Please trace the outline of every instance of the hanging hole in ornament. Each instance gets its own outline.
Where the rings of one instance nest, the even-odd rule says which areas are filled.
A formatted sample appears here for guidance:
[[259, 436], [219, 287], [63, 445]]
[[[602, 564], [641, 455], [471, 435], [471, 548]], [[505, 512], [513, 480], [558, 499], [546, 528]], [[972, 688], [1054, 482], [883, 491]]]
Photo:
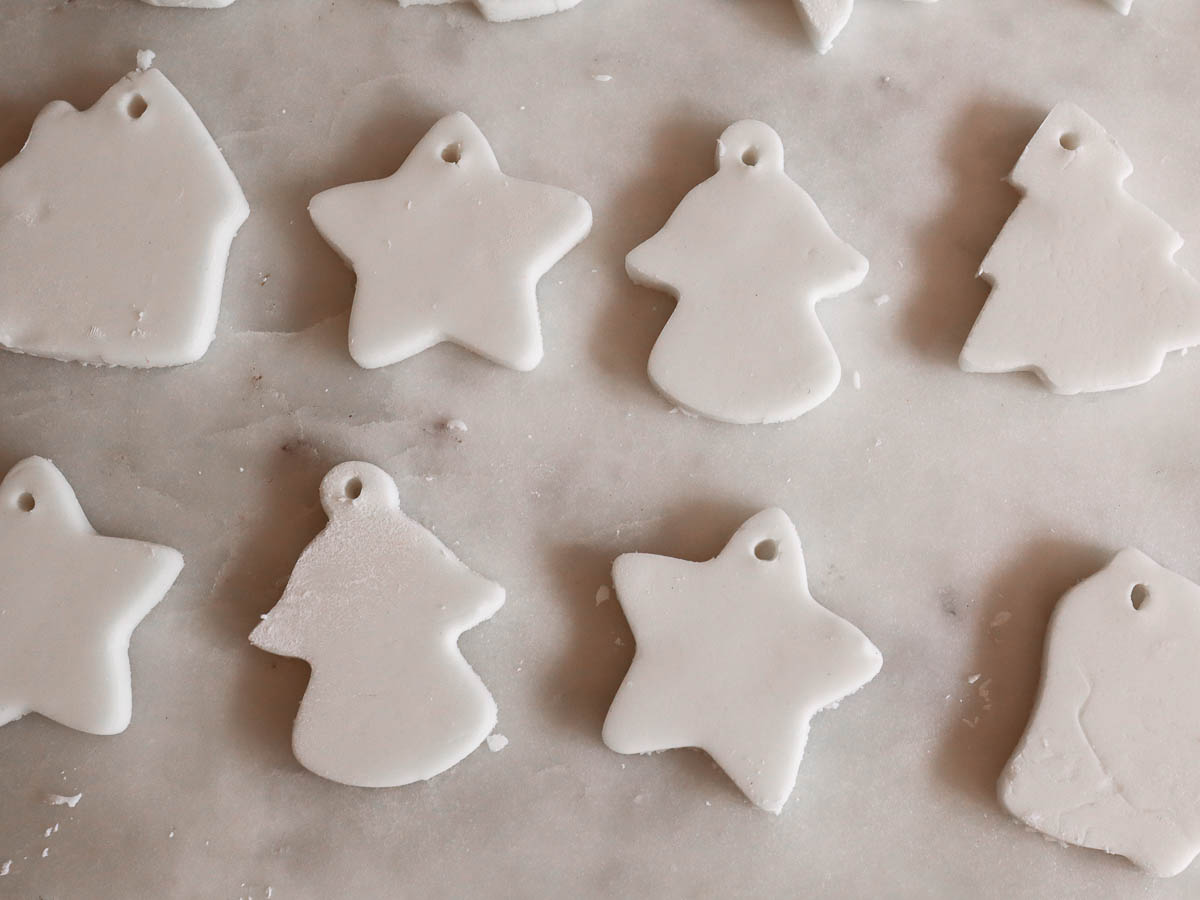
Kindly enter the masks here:
[[361, 496], [363, 488], [362, 480], [356, 476], [351, 478], [346, 484], [344, 490], [345, 496], [351, 501], [356, 500]]
[[17, 499], [17, 508], [23, 512], [30, 512], [35, 508], [36, 504], [34, 496], [28, 492], [22, 492]]
[[134, 94], [128, 99], [126, 110], [130, 118], [136, 120], [141, 118], [148, 108], [148, 103], [141, 94]]
[[1130, 594], [1130, 602], [1134, 609], [1140, 611], [1150, 596], [1150, 592], [1147, 585], [1138, 583], [1132, 588]]
[[1075, 151], [1079, 149], [1081, 141], [1078, 135], [1071, 132], [1066, 132], [1061, 135], [1059, 141], [1062, 148], [1069, 151]]
[[756, 558], [762, 561], [774, 561], [778, 556], [779, 549], [777, 541], [770, 539], [765, 539], [756, 544], [754, 550], [754, 554]]
[[460, 144], [456, 143], [451, 143], [442, 149], [441, 157], [446, 163], [453, 164], [457, 164], [461, 162], [462, 156], [462, 149]]
[[760, 158], [759, 153], [756, 147], [751, 146], [746, 149], [741, 156], [741, 160], [744, 165], [748, 167], [755, 167], [758, 163]]

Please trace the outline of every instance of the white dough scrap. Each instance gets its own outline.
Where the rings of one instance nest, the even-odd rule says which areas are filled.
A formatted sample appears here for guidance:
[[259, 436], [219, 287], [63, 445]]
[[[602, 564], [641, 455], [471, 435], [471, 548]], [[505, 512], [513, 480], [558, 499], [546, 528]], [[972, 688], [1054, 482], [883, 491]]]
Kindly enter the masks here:
[[[493, 22], [507, 22], [527, 19], [569, 10], [579, 4], [580, 0], [470, 0], [487, 20]], [[397, 0], [401, 7], [428, 5], [441, 5], [454, 2], [464, 2], [464, 0]]]
[[1160, 566], [1135, 548], [1119, 552], [1107, 567], [1067, 592], [1057, 605], [1048, 627], [1040, 691], [1029, 725], [999, 781], [999, 799], [1012, 815], [1056, 840], [1122, 855], [1152, 875], [1172, 876], [1184, 871], [1200, 850], [1200, 658], [1200, 587]]
[[856, 627], [818, 604], [809, 593], [801, 544], [793, 524], [781, 509], [767, 509], [745, 522], [715, 559], [701, 563], [642, 553], [620, 555], [612, 568], [616, 594], [636, 640], [636, 655], [610, 708], [602, 731], [605, 744], [617, 753], [651, 753], [680, 747], [698, 747], [706, 751], [756, 806], [779, 814], [794, 786], [813, 715], [866, 685], [880, 670], [883, 656]]
[[1123, 184], [1133, 170], [1129, 159], [1112, 137], [1094, 120], [1074, 104], [1061, 103], [1052, 110], [1019, 159], [1009, 180], [1024, 195], [983, 261], [979, 274], [994, 286], [961, 351], [960, 367], [975, 373], [1034, 372], [1057, 394], [1112, 390], [1142, 384], [1160, 372], [1166, 353], [1200, 344], [1200, 283], [1173, 260], [1184, 241], [1177, 231], [1125, 192]]
[[85, 112], [59, 100], [42, 109], [21, 152], [0, 169], [0, 345], [22, 353], [86, 363], [138, 367], [174, 366], [192, 362], [204, 355], [215, 334], [227, 258], [233, 237], [250, 212], [247, 201], [215, 142], [186, 100], [157, 68], [127, 74]]
[[658, 389], [686, 411], [735, 424], [773, 423], [794, 419], [828, 399], [840, 381], [840, 361], [815, 312], [817, 301], [854, 289], [867, 275], [868, 261], [833, 232], [809, 195], [785, 174], [783, 145], [777, 133], [763, 122], [744, 120], [727, 127], [717, 144], [717, 173], [687, 193], [662, 229], [628, 254], [625, 268], [634, 282], [677, 295], [678, 303], [651, 352], [647, 374]]
[[[0, 726], [34, 711], [69, 727], [94, 734], [111, 735], [125, 731], [131, 720], [132, 704], [129, 645], [133, 630], [162, 599], [184, 566], [181, 554], [170, 548], [140, 541], [99, 536], [89, 523], [69, 483], [49, 460], [32, 456], [14, 466], [0, 484], [0, 566], [4, 587], [0, 595]], [[49, 795], [49, 803], [75, 807], [81, 796]]]
[[460, 634], [491, 617], [504, 604], [504, 588], [470, 571], [437, 537], [401, 512], [396, 484], [384, 470], [364, 462], [346, 462], [333, 468], [321, 483], [320, 498], [330, 522], [300, 556], [282, 598], [250, 634], [251, 643], [269, 652], [307, 660], [313, 672], [295, 721], [292, 746], [297, 760], [312, 772], [340, 783], [367, 787], [397, 786], [431, 778], [453, 766], [486, 740], [497, 722], [497, 704], [456, 647]]

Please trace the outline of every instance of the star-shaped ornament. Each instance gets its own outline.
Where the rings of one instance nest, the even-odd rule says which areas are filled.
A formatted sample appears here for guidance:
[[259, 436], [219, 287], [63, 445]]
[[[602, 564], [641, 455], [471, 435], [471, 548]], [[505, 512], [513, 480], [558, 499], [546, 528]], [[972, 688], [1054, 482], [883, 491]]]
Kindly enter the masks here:
[[563, 189], [515, 179], [502, 173], [487, 140], [467, 116], [458, 112], [435, 123], [395, 174], [381, 180], [348, 185], [322, 192], [312, 199], [308, 209], [319, 232], [355, 271], [358, 279], [349, 325], [350, 354], [362, 368], [375, 368], [399, 362], [443, 341], [451, 341], [496, 362], [524, 372], [538, 365], [544, 353], [535, 294], [537, 281], [591, 230], [591, 209], [584, 199]]
[[128, 649], [132, 631], [167, 592], [184, 566], [179, 551], [159, 545], [98, 535], [89, 523], [66, 479], [49, 460], [32, 456], [15, 465], [0, 484], [0, 569], [4, 574], [4, 590], [0, 597], [0, 726], [33, 711], [80, 731], [104, 735], [121, 733], [130, 723], [132, 700]]
[[620, 555], [613, 568], [615, 591], [638, 644], [634, 660], [610, 708], [603, 730], [604, 743], [619, 753], [646, 753], [695, 746], [706, 751], [754, 804], [778, 814], [794, 787], [812, 716], [866, 685], [882, 667], [882, 654], [856, 627], [818, 604], [809, 593], [801, 544], [793, 524], [781, 509], [768, 509], [747, 520], [715, 559], [700, 563], [641, 553]]

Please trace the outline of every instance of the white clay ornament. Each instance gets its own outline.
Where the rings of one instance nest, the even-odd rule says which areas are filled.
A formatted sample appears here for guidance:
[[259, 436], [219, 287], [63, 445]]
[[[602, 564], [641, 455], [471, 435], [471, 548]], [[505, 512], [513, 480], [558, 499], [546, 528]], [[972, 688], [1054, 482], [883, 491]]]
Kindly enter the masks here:
[[119, 734], [129, 726], [132, 708], [131, 677], [128, 652], [132, 631], [166, 594], [183, 567], [183, 557], [174, 549], [144, 542], [99, 536], [89, 523], [69, 483], [49, 460], [31, 456], [14, 466], [0, 484], [0, 567], [5, 581], [0, 597], [0, 727], [33, 711], [76, 730], [99, 735]]
[[813, 715], [866, 685], [881, 669], [882, 655], [857, 628], [818, 604], [809, 593], [801, 544], [792, 522], [781, 509], [768, 509], [747, 520], [715, 559], [700, 563], [641, 553], [620, 555], [613, 567], [615, 591], [636, 640], [636, 655], [606, 717], [603, 741], [619, 754], [648, 753], [695, 746], [705, 750], [757, 807], [779, 814], [794, 786]]
[[493, 361], [520, 371], [532, 370], [542, 359], [543, 347], [536, 297], [536, 282], [589, 232], [593, 218], [586, 200], [564, 189], [514, 179], [502, 173], [485, 137], [465, 114], [455, 113], [438, 121], [418, 144], [397, 172], [382, 180], [353, 184], [324, 191], [313, 198], [308, 209], [319, 232], [354, 270], [358, 278], [349, 325], [349, 353], [362, 368], [375, 368], [399, 362], [443, 341], [451, 341]]
[[634, 282], [675, 294], [679, 301], [650, 354], [648, 373], [659, 391], [688, 411], [727, 423], [758, 424], [792, 420], [820, 404], [836, 389], [841, 371], [839, 360], [815, 313], [817, 301], [852, 290], [866, 278], [868, 261], [835, 235], [808, 194], [785, 174], [783, 144], [769, 125], [746, 119], [727, 127], [717, 144], [717, 173], [688, 193], [660, 231], [628, 254], [625, 267]]
[[1009, 180], [1024, 195], [982, 263], [980, 275], [994, 286], [961, 351], [960, 366], [964, 371], [982, 373], [1032, 371], [1053, 391], [1062, 395], [1120, 389], [1144, 383], [1160, 372], [1166, 353], [1200, 344], [1200, 283], [1172, 260], [1184, 241], [1174, 229], [1126, 193], [1122, 185], [1133, 170], [1128, 157], [1106, 131], [1078, 107], [1063, 102], [1053, 109], [1021, 156]]
[[491, 695], [456, 647], [460, 634], [491, 617], [504, 604], [504, 588], [470, 571], [440, 540], [401, 511], [395, 482], [386, 472], [366, 462], [347, 462], [334, 467], [321, 482], [320, 498], [330, 522], [299, 558], [281, 600], [252, 632], [250, 642], [270, 653], [304, 659], [313, 670], [294, 725], [293, 748], [297, 760], [307, 769], [327, 779], [355, 786], [391, 787], [429, 779], [459, 762], [483, 742], [495, 725], [498, 711]]
[[[833, 43], [848, 23], [854, 8], [854, 0], [794, 0], [796, 6], [818, 51], [823, 55], [832, 48]], [[910, 2], [932, 3], [938, 0], [910, 0]]]
[[14, 351], [66, 361], [134, 367], [176, 366], [200, 359], [214, 338], [227, 258], [233, 237], [249, 213], [247, 202], [220, 151], [187, 101], [161, 73], [154, 69], [129, 73], [85, 112], [59, 100], [38, 114], [23, 150], [0, 169], [0, 344]]
[[1055, 840], [1121, 855], [1152, 875], [1167, 877], [1184, 871], [1200, 850], [1200, 754], [1200, 587], [1160, 566], [1136, 549], [1125, 549], [1105, 569], [1071, 589], [1059, 602], [1049, 623], [1039, 696], [1028, 727], [999, 781], [999, 800], [1013, 816]]
[[[580, 0], [470, 0], [487, 21], [500, 23], [527, 19], [569, 10], [579, 4]], [[462, 0], [398, 0], [400, 7], [431, 5], [439, 5], [455, 2], [462, 2]]]

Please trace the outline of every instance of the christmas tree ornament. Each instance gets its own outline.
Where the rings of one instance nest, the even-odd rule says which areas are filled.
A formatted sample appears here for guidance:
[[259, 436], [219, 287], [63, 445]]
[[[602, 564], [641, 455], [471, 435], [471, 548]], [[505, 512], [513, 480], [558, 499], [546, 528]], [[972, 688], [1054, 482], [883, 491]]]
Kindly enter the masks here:
[[396, 484], [385, 471], [365, 462], [345, 462], [332, 469], [321, 482], [320, 499], [330, 522], [300, 556], [282, 597], [250, 635], [251, 642], [265, 651], [308, 661], [313, 671], [295, 722], [292, 745], [297, 760], [310, 771], [337, 782], [364, 787], [397, 786], [431, 778], [456, 764], [484, 741], [496, 723], [497, 709], [490, 693], [457, 649], [459, 635], [491, 617], [504, 604], [504, 588], [471, 572], [437, 537], [401, 512]]
[[1120, 551], [1107, 567], [1070, 590], [1058, 603], [1048, 627], [1040, 692], [1031, 720], [999, 783], [999, 799], [1012, 815], [1055, 840], [1122, 855], [1151, 874], [1170, 877], [1183, 871], [1200, 851], [1200, 658], [1200, 587], [1160, 566], [1136, 549]]
[[150, 69], [132, 72], [105, 93], [95, 105], [82, 112], [62, 100], [50, 104], [37, 116], [26, 144], [16, 157], [0, 168], [0, 345], [23, 353], [85, 363], [137, 367], [175, 366], [195, 361], [205, 353], [215, 334], [227, 258], [233, 237], [250, 212], [246, 199], [216, 144], [186, 100], [160, 72]]
[[1172, 259], [1184, 242], [1175, 230], [1127, 194], [1122, 185], [1133, 170], [1128, 157], [1101, 126], [1075, 105], [1062, 102], [1051, 111], [1021, 156], [1009, 180], [1024, 195], [982, 263], [980, 274], [993, 288], [962, 349], [959, 365], [966, 372], [993, 373], [1032, 371], [1054, 392], [1064, 394], [1110, 390], [1142, 384], [1160, 372], [1166, 353], [1200, 344], [1200, 283]]
[[397, 172], [382, 180], [353, 184], [324, 191], [313, 198], [308, 209], [319, 232], [354, 270], [358, 278], [349, 325], [350, 354], [361, 367], [374, 368], [399, 362], [443, 341], [451, 341], [500, 364], [525, 372], [541, 361], [543, 350], [535, 287], [541, 277], [590, 232], [592, 211], [584, 199], [563, 189], [515, 179], [502, 173], [487, 141], [468, 116], [458, 112], [435, 123]]
[[34, 711], [76, 730], [107, 736], [125, 731], [131, 721], [132, 697], [129, 646], [133, 630], [166, 594], [184, 565], [178, 551], [159, 545], [98, 535], [89, 523], [69, 483], [49, 460], [32, 456], [15, 465], [0, 484], [0, 569], [4, 574], [4, 588], [0, 595], [0, 726]]
[[650, 753], [675, 748], [696, 746], [706, 751], [757, 807], [779, 813], [794, 787], [812, 716], [866, 685], [881, 669], [882, 655], [857, 628], [818, 604], [809, 592], [801, 543], [792, 522], [781, 509], [768, 509], [747, 520], [715, 559], [700, 563], [641, 553], [620, 555], [613, 567], [614, 587], [636, 641], [636, 654], [609, 711], [603, 730], [604, 743], [619, 754]]
[[677, 295], [678, 303], [651, 352], [648, 369], [651, 380], [662, 393], [687, 410], [720, 421], [739, 424], [773, 423], [794, 419], [823, 402], [838, 385], [841, 370], [838, 358], [815, 313], [817, 301], [852, 290], [866, 278], [868, 261], [834, 234], [811, 198], [784, 171], [784, 150], [778, 134], [760, 121], [744, 120], [727, 127], [717, 144], [717, 173], [688, 193], [660, 231], [628, 254], [625, 267], [634, 282]]

